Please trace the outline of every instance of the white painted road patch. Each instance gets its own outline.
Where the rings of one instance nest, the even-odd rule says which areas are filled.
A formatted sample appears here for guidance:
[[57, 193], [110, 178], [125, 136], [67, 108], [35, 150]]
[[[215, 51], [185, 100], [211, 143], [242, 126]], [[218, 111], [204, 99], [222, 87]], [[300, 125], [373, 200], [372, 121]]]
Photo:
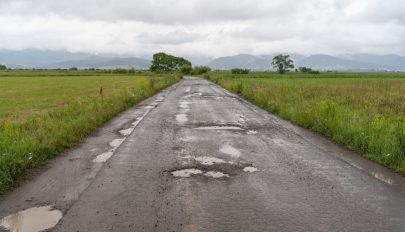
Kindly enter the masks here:
[[109, 151], [111, 152], [106, 152], [99, 155], [94, 159], [93, 158], [93, 162], [98, 163], [103, 163], [107, 161], [114, 153], [114, 151]]

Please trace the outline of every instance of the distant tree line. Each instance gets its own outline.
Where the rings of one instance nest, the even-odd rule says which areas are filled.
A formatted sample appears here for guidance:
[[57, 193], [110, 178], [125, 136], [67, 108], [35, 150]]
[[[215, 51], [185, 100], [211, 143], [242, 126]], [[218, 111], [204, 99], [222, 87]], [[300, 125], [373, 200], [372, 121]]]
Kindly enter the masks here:
[[249, 69], [245, 69], [236, 68], [232, 69], [231, 68], [231, 73], [234, 74], [249, 74], [250, 70]]
[[299, 67], [298, 70], [295, 70], [303, 73], [314, 74], [320, 74], [320, 72], [316, 70], [310, 69], [312, 68], [304, 67]]

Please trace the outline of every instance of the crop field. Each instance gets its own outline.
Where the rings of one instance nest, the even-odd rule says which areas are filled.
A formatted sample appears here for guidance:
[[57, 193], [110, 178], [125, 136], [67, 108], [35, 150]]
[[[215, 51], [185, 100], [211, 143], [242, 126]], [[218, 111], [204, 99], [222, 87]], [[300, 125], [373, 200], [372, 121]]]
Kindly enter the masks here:
[[323, 134], [359, 153], [402, 174], [405, 174], [405, 73], [323, 73], [319, 75], [300, 73], [289, 73], [282, 75], [275, 73], [254, 73], [243, 75], [234, 75], [224, 72], [215, 72], [205, 77], [233, 92], [243, 95], [246, 99], [259, 106], [286, 119]]
[[[64, 149], [77, 143], [86, 135], [122, 111], [181, 79], [174, 75], [159, 75], [148, 73], [133, 73], [119, 74], [98, 72], [70, 71], [0, 71], [0, 194], [15, 185], [28, 169], [39, 165], [49, 158], [55, 156]], [[99, 90], [103, 87], [103, 96], [101, 96]]]

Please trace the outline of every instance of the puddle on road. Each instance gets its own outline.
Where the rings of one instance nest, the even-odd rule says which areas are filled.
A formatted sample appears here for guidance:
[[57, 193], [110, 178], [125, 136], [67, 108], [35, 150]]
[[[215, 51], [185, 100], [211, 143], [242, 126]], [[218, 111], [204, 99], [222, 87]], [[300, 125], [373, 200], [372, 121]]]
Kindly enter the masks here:
[[256, 172], [259, 170], [257, 168], [253, 167], [246, 167], [242, 170], [245, 172], [254, 173], [252, 172]]
[[231, 177], [227, 174], [225, 174], [221, 172], [214, 171], [210, 171], [206, 173], [203, 174], [206, 176], [214, 178], [219, 178], [228, 177], [228, 178]]
[[176, 121], [179, 123], [183, 124], [187, 122], [188, 120], [187, 115], [185, 114], [177, 114], [176, 117]]
[[62, 212], [53, 208], [53, 206], [45, 206], [41, 207], [36, 207], [27, 209], [10, 215], [0, 220], [0, 226], [12, 232], [37, 232], [47, 230], [53, 228], [59, 221], [63, 216]]
[[239, 150], [235, 148], [228, 144], [223, 145], [220, 149], [220, 152], [226, 154], [230, 155], [236, 158], [240, 157], [241, 154]]
[[114, 153], [115, 152], [111, 151], [109, 152], [103, 153], [99, 155], [94, 159], [93, 160], [92, 162], [99, 163], [103, 163], [107, 161]]
[[111, 147], [116, 148], [118, 147], [124, 142], [125, 138], [121, 138], [119, 139], [115, 139], [111, 142], [109, 144]]
[[250, 130], [246, 132], [248, 135], [254, 135], [258, 133], [258, 132], [254, 130]]
[[195, 160], [203, 165], [212, 165], [216, 164], [227, 163], [225, 160], [218, 158], [214, 157], [210, 157], [204, 156], [203, 157], [199, 157], [195, 158]]
[[203, 171], [196, 169], [184, 169], [180, 170], [174, 171], [173, 170], [172, 175], [176, 177], [187, 178], [191, 176], [192, 175], [202, 174], [203, 172]]
[[135, 128], [133, 127], [125, 129], [119, 131], [119, 133], [123, 135], [124, 136], [128, 136], [133, 132]]
[[151, 105], [147, 106], [144, 106], [145, 109], [152, 109], [156, 108], [156, 105]]
[[200, 126], [202, 127], [197, 127], [193, 129], [202, 130], [245, 130], [240, 127], [236, 126]]

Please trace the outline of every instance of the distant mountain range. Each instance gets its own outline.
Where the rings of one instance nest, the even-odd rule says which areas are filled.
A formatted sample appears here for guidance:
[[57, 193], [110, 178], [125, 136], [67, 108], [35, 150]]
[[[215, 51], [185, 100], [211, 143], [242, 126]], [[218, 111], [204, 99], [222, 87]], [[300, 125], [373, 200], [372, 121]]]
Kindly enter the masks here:
[[[405, 71], [405, 57], [397, 55], [379, 55], [359, 54], [347, 55], [340, 57], [325, 55], [315, 55], [305, 56], [298, 54], [291, 54], [291, 57], [294, 61], [296, 67], [300, 67], [303, 66], [321, 70], [342, 70], [375, 71], [387, 70], [392, 71]], [[246, 54], [242, 54], [240, 55], [216, 58], [208, 64], [212, 69], [227, 70], [234, 68], [243, 68], [255, 70], [267, 70], [271, 69], [271, 62], [274, 55], [264, 55], [258, 56]]]
[[39, 50], [24, 50], [18, 51], [4, 50], [0, 50], [0, 64], [4, 64], [10, 68], [69, 68], [73, 67], [82, 68], [100, 68], [104, 69], [113, 68], [125, 68], [148, 69], [151, 64], [150, 60], [134, 57], [117, 57], [111, 54], [103, 54], [99, 55], [84, 53], [74, 53], [63, 51]]
[[[151, 61], [147, 59], [126, 56], [122, 57], [118, 57], [113, 54], [102, 54], [74, 53], [63, 51], [39, 50], [30, 49], [30, 50], [13, 51], [9, 50], [0, 50], [0, 64], [5, 64], [10, 68], [69, 68], [73, 67], [82, 68], [99, 68], [103, 69], [112, 68], [126, 68], [147, 69], [150, 67]], [[405, 71], [405, 57], [393, 54], [389, 55], [353, 54], [338, 56], [333, 56], [320, 54], [316, 55], [305, 56], [300, 54], [289, 54], [294, 61], [296, 67], [304, 66], [320, 70], [346, 70], [369, 71], [380, 71], [384, 70], [393, 71]], [[215, 59], [204, 57], [185, 57], [192, 61], [195, 65], [206, 65], [215, 70], [228, 70], [234, 68], [243, 68], [255, 70], [267, 70], [271, 69], [272, 58], [277, 54], [261, 55], [240, 54], [240, 55], [220, 57]]]

